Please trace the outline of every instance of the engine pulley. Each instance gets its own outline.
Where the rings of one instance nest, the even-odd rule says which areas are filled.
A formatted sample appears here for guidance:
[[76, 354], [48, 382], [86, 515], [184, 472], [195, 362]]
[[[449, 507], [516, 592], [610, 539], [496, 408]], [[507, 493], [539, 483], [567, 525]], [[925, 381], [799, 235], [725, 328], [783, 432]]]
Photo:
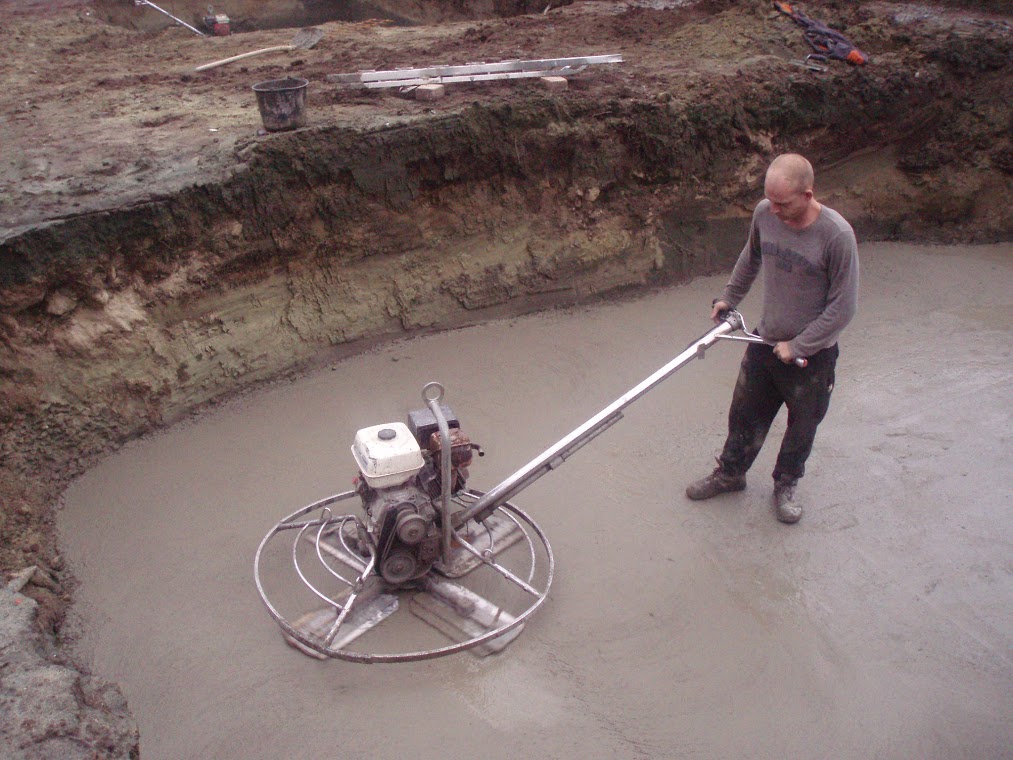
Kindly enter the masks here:
[[415, 558], [411, 553], [401, 550], [395, 550], [387, 555], [380, 564], [380, 575], [389, 583], [398, 585], [404, 583], [416, 576], [418, 572], [418, 564]]
[[427, 534], [429, 523], [419, 514], [405, 510], [401, 512], [397, 519], [395, 528], [397, 536], [404, 544], [415, 545], [419, 543]]

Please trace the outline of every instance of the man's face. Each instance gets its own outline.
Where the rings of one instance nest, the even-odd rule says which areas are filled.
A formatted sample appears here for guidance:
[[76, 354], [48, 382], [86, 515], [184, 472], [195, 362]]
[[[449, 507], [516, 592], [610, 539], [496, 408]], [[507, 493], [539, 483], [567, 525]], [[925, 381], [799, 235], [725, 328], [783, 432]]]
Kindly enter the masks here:
[[765, 195], [769, 202], [772, 213], [781, 221], [791, 227], [799, 227], [803, 225], [807, 214], [812, 196], [811, 191], [801, 191], [782, 178], [777, 176], [767, 177], [765, 184]]

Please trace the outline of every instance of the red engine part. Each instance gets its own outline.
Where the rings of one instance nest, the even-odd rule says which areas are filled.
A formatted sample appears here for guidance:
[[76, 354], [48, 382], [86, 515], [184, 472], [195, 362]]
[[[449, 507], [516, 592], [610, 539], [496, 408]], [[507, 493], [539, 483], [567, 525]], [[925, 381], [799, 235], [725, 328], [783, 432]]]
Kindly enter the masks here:
[[230, 21], [228, 16], [224, 14], [217, 14], [213, 16], [208, 16], [204, 18], [204, 23], [208, 30], [212, 32], [214, 36], [230, 36]]
[[[467, 467], [472, 463], [473, 455], [473, 450], [478, 450], [482, 454], [481, 449], [470, 441], [467, 435], [458, 428], [449, 428], [451, 450], [452, 482], [451, 492], [454, 493], [461, 488], [468, 475]], [[429, 437], [428, 448], [432, 455], [436, 469], [437, 477], [439, 477], [439, 464], [441, 460], [442, 445], [439, 431], [435, 431]]]
[[[468, 436], [458, 428], [449, 428], [451, 450], [451, 462], [453, 467], [466, 467], [471, 464], [473, 456], [472, 452], [474, 447]], [[439, 432], [437, 431], [431, 434], [428, 448], [438, 463], [442, 445]]]

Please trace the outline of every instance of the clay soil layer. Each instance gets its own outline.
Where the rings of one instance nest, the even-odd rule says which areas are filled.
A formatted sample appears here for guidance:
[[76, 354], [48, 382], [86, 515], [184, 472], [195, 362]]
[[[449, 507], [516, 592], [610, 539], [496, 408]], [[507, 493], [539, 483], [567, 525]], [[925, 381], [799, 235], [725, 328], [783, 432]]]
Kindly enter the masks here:
[[[562, 304], [582, 303], [726, 270], [738, 250], [769, 159], [787, 150], [805, 152], [817, 167], [819, 197], [852, 221], [861, 240], [992, 243], [1012, 238], [1013, 29], [1007, 3], [812, 2], [803, 10], [848, 35], [872, 60], [861, 68], [830, 60], [812, 68], [800, 29], [766, 2], [574, 2], [536, 9], [523, 2], [372, 2], [375, 18], [320, 22], [324, 35], [312, 49], [275, 52], [198, 73], [197, 65], [293, 40], [295, 30], [263, 28], [226, 37], [201, 37], [177, 24], [127, 25], [122, 2], [0, 2], [0, 41], [7, 57], [0, 73], [0, 495], [0, 564], [12, 585], [4, 597], [4, 671], [5, 738], [15, 754], [124, 755], [137, 750], [129, 710], [112, 687], [83, 675], [65, 656], [62, 626], [75, 583], [57, 544], [52, 506], [67, 483], [123, 443], [266, 381], [301, 372], [389, 339]], [[423, 102], [406, 93], [341, 89], [326, 76], [369, 69], [620, 53], [624, 63], [587, 68], [556, 93], [536, 80], [449, 85], [444, 99]], [[251, 85], [289, 75], [309, 79], [304, 129], [264, 134]], [[204, 7], [181, 2], [161, 4], [192, 21]], [[24, 701], [46, 685], [55, 700]], [[63, 705], [39, 720], [38, 704]]]

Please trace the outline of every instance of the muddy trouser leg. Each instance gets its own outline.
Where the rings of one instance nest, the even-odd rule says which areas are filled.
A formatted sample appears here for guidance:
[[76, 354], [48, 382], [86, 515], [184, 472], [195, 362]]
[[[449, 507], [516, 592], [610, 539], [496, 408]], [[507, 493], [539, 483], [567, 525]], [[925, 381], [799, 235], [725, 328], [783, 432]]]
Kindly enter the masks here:
[[728, 423], [729, 432], [719, 461], [723, 470], [730, 475], [742, 475], [746, 473], [759, 453], [770, 427], [784, 400], [772, 374], [775, 364], [782, 364], [774, 355], [771, 346], [751, 344], [747, 348], [742, 360], [729, 412]]
[[809, 357], [807, 368], [801, 368], [781, 363], [774, 371], [775, 381], [780, 389], [788, 409], [787, 425], [773, 473], [775, 481], [783, 476], [797, 480], [804, 475], [806, 461], [812, 450], [818, 426], [827, 413], [835, 380], [835, 368], [840, 349], [836, 344]]

